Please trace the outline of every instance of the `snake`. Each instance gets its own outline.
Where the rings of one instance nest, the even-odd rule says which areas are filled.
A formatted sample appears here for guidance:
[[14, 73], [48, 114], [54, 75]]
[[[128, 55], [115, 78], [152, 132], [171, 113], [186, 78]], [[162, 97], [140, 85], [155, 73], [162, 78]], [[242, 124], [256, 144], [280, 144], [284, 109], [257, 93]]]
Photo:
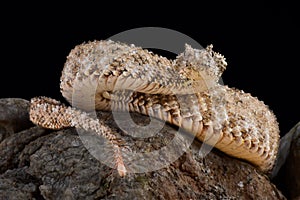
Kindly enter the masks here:
[[34, 124], [51, 129], [60, 129], [70, 127], [78, 127], [95, 132], [109, 141], [113, 146], [115, 150], [114, 156], [118, 171], [121, 176], [125, 176], [127, 172], [120, 152], [119, 139], [114, 136], [113, 131], [102, 122], [89, 116], [89, 112], [93, 110], [135, 112], [160, 119], [185, 130], [199, 140], [218, 149], [231, 157], [243, 160], [253, 165], [263, 172], [267, 172], [271, 170], [275, 162], [279, 144], [279, 129], [276, 117], [272, 110], [262, 101], [243, 91], [220, 83], [220, 78], [227, 66], [225, 57], [212, 49], [212, 44], [202, 49], [195, 49], [186, 43], [185, 50], [174, 59], [169, 59], [154, 53], [149, 50], [130, 44], [109, 40], [94, 40], [77, 45], [70, 51], [63, 68], [60, 83], [61, 94], [71, 106], [66, 105], [54, 99], [42, 96], [31, 98], [30, 119]]

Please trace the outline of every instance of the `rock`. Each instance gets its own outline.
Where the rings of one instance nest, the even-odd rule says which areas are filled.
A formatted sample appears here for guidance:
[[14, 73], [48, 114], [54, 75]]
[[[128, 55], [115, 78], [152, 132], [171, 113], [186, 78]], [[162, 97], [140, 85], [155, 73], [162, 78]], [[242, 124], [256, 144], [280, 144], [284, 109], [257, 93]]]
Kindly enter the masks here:
[[280, 144], [279, 146], [277, 158], [273, 169], [270, 175], [271, 178], [275, 178], [278, 174], [279, 171], [286, 161], [287, 158], [290, 152], [290, 148], [292, 140], [293, 140], [294, 128], [293, 129], [288, 132], [290, 133], [285, 134], [280, 140]]
[[3, 140], [0, 144], [0, 173], [2, 173], [9, 169], [13, 169], [14, 167], [18, 165], [19, 159], [18, 161], [18, 156], [20, 153], [25, 147], [27, 145], [32, 141], [45, 134], [47, 130], [37, 127], [33, 127], [31, 128], [11, 135]]
[[[7, 199], [286, 199], [265, 174], [263, 174], [250, 164], [230, 157], [217, 150], [213, 149], [207, 156], [203, 157], [199, 155], [199, 147], [201, 143], [195, 140], [190, 146], [180, 137], [186, 135], [182, 133], [176, 143], [176, 152], [168, 151], [159, 154], [159, 158], [154, 159], [146, 153], [155, 152], [165, 147], [178, 135], [177, 128], [166, 125], [156, 134], [146, 138], [132, 137], [119, 129], [110, 113], [99, 112], [99, 116], [106, 121], [107, 126], [111, 127], [112, 131], [123, 140], [122, 154], [129, 172], [125, 177], [120, 177], [116, 170], [108, 166], [113, 164], [114, 158], [110, 149], [103, 148], [105, 141], [91, 134], [72, 128], [56, 131], [45, 130], [38, 127], [34, 127], [12, 134], [0, 143], [0, 166], [1, 170], [0, 181], [0, 198]], [[135, 123], [144, 125], [149, 122], [149, 118], [138, 114], [131, 114]], [[180, 157], [171, 162], [167, 159], [173, 154], [180, 152], [180, 148], [187, 150]], [[134, 152], [143, 152], [145, 156], [138, 161], [137, 157], [131, 158]], [[160, 169], [152, 171], [147, 169], [159, 167], [158, 163], [164, 164]], [[152, 128], [146, 128], [144, 134], [152, 131]], [[140, 173], [131, 173], [136, 170], [145, 171]], [[131, 127], [130, 131], [139, 132]], [[91, 148], [92, 144], [99, 144]]]
[[26, 167], [24, 168], [19, 168], [12, 170], [7, 170], [4, 174], [0, 175], [0, 199], [18, 200], [21, 199], [43, 199], [37, 187], [40, 183], [26, 172]]
[[[198, 153], [197, 142], [193, 144], [191, 149], [186, 152], [180, 159], [162, 169], [157, 171], [140, 174], [129, 173], [126, 177], [122, 178], [113, 170], [106, 166], [90, 155], [89, 151], [81, 144], [81, 140], [76, 134], [75, 129], [69, 129], [50, 134], [41, 140], [37, 139], [34, 143], [39, 145], [43, 143], [42, 147], [29, 158], [30, 166], [27, 171], [32, 176], [43, 181], [39, 188], [41, 193], [45, 199], [94, 199], [98, 198], [117, 199], [220, 199], [226, 198], [231, 199], [239, 198], [240, 199], [261, 199], [265, 198], [274, 199], [284, 199], [274, 185], [270, 183], [267, 177], [260, 173], [254, 168], [248, 164], [228, 157], [218, 152], [211, 153], [204, 159], [199, 158]], [[24, 149], [25, 154], [32, 151], [30, 147]]]
[[13, 133], [26, 129], [34, 125], [30, 122], [29, 118], [28, 109], [29, 111], [30, 102], [24, 99], [16, 98], [7, 98], [5, 99], [0, 99], [0, 142], [5, 138], [12, 134]]
[[279, 157], [277, 166], [276, 171], [277, 169], [278, 175], [274, 179], [274, 180], [282, 190], [289, 199], [300, 199], [300, 122], [299, 122], [282, 138], [280, 142]]

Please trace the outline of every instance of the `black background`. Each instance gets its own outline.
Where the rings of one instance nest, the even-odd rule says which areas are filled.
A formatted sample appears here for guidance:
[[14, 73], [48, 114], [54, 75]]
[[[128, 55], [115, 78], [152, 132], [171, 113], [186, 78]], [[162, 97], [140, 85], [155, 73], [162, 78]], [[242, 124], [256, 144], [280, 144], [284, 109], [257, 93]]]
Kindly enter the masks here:
[[68, 6], [48, 4], [40, 5], [18, 4], [2, 6], [1, 19], [1, 63], [0, 98], [16, 97], [28, 99], [32, 97], [41, 95], [63, 100], [59, 87], [60, 74], [68, 53], [76, 45], [89, 40], [101, 40], [123, 31], [134, 28], [151, 26], [169, 28], [188, 35], [204, 46], [213, 43], [215, 50], [223, 54], [227, 59], [228, 67], [222, 78], [225, 84], [248, 92], [262, 100], [273, 110], [277, 117], [283, 135], [300, 120], [299, 91], [298, 55], [299, 35], [299, 21], [296, 15], [296, 6], [288, 3], [271, 3], [264, 2], [248, 4], [242, 3], [205, 3], [201, 2], [197, 4], [184, 1], [163, 6], [160, 2], [143, 1], [130, 5], [126, 1], [121, 5], [117, 1], [110, 4], [79, 4], [73, 3]]

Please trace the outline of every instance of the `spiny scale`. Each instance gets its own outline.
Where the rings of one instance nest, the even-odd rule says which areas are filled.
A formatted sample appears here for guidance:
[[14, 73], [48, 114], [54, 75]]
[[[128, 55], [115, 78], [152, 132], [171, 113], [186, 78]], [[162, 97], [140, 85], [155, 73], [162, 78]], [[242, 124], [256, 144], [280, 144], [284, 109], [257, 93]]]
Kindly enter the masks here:
[[[279, 129], [275, 116], [265, 104], [249, 94], [242, 91], [218, 84], [218, 80], [227, 65], [224, 57], [220, 54], [213, 51], [211, 46], [201, 50], [194, 49], [187, 45], [185, 51], [172, 61], [138, 47], [108, 40], [90, 42], [76, 46], [70, 53], [63, 69], [61, 79], [61, 93], [68, 101], [79, 109], [90, 110], [95, 106], [97, 110], [117, 110], [135, 112], [156, 117], [181, 127], [193, 134], [200, 140], [212, 145], [229, 155], [249, 161], [263, 171], [267, 171], [271, 169], [275, 161], [279, 142]], [[35, 123], [40, 118], [59, 116], [58, 113], [39, 113], [36, 106], [32, 106], [31, 118]], [[58, 121], [56, 125], [41, 124], [49, 128], [64, 126]], [[92, 96], [95, 93], [95, 103], [83, 100]], [[72, 123], [81, 123], [73, 120]]]

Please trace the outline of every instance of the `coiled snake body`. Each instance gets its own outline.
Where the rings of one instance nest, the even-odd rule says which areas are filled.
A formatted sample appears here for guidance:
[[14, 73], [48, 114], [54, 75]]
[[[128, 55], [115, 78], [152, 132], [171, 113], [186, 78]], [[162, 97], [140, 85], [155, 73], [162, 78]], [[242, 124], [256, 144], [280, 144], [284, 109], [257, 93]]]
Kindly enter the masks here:
[[[213, 51], [211, 45], [202, 50], [194, 49], [187, 45], [185, 51], [174, 60], [169, 60], [138, 47], [108, 40], [90, 42], [76, 46], [68, 56], [61, 77], [61, 94], [76, 108], [68, 107], [55, 100], [45, 97], [36, 97], [31, 100], [30, 118], [34, 123], [47, 128], [58, 129], [73, 126], [92, 130], [106, 138], [113, 144], [115, 151], [115, 158], [119, 174], [124, 176], [126, 172], [116, 137], [111, 132], [108, 127], [90, 118], [83, 110], [88, 111], [94, 108], [98, 110], [112, 110], [136, 112], [155, 117], [181, 127], [194, 135], [198, 139], [217, 148], [229, 155], [248, 161], [263, 171], [267, 171], [271, 169], [276, 158], [279, 140], [279, 129], [275, 116], [264, 103], [247, 93], [219, 84], [218, 81], [227, 64], [224, 57], [220, 54]], [[87, 94], [95, 94], [95, 104], [90, 104], [85, 101]]]

